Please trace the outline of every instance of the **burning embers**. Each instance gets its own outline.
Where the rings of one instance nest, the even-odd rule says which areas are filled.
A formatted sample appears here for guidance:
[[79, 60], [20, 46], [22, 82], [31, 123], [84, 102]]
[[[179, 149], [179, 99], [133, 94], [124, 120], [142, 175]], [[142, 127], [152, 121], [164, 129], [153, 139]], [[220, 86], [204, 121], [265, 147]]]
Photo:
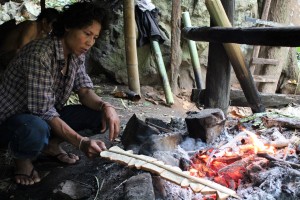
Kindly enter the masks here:
[[269, 145], [265, 145], [255, 134], [246, 130], [244, 130], [239, 134], [230, 142], [218, 148], [210, 148], [199, 152], [191, 158], [192, 163], [189, 170], [191, 175], [198, 177], [207, 177], [212, 180], [220, 184], [232, 189], [236, 190], [252, 162], [257, 161], [256, 153], [265, 153], [269, 155], [274, 155], [275, 151], [274, 147]]

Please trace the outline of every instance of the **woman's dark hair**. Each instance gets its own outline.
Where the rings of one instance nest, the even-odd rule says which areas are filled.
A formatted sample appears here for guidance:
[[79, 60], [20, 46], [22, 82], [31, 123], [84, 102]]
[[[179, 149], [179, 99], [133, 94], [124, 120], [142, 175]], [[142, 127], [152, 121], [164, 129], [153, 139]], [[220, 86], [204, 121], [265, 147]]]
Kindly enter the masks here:
[[52, 33], [54, 36], [61, 37], [64, 35], [65, 31], [66, 28], [73, 29], [81, 29], [86, 27], [90, 25], [95, 21], [99, 22], [102, 26], [103, 26], [106, 19], [106, 11], [102, 8], [93, 3], [89, 2], [77, 2], [72, 4], [64, 6], [62, 11], [60, 15], [57, 20], [53, 23], [53, 28]]
[[46, 19], [47, 23], [49, 23], [53, 22], [57, 19], [59, 15], [59, 11], [53, 8], [44, 8], [46, 9], [42, 10], [40, 14], [38, 15], [37, 20], [39, 20], [39, 21], [43, 19]]

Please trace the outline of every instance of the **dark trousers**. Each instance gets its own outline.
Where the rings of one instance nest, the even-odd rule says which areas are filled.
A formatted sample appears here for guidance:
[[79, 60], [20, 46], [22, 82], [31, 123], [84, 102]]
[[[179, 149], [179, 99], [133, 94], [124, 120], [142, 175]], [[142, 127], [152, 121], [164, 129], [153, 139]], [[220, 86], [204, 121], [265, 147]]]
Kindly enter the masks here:
[[[0, 146], [8, 146], [13, 156], [20, 159], [33, 158], [37, 156], [48, 143], [49, 139], [51, 135], [51, 129], [47, 122], [39, 117], [31, 114], [24, 113], [15, 115], [9, 118], [0, 125]], [[95, 134], [100, 133], [101, 125], [102, 113], [91, 109], [81, 105], [70, 105], [64, 107], [59, 113], [61, 119], [65, 121], [71, 128], [77, 131], [88, 129], [92, 130]]]

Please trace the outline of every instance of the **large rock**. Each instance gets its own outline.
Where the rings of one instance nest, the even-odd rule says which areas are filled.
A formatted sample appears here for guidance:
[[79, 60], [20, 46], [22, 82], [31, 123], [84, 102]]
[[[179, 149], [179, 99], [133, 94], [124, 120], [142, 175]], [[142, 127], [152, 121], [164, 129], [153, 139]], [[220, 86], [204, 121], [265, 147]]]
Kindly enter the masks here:
[[[105, 0], [96, 2], [106, 6], [111, 12], [111, 26], [109, 27], [109, 31], [102, 35], [90, 52], [88, 62], [90, 66], [87, 71], [93, 75], [97, 75], [104, 73], [110, 78], [112, 78], [119, 83], [126, 84], [128, 83], [125, 49], [123, 30], [123, 1], [119, 0], [111, 1]], [[160, 45], [166, 69], [169, 75], [170, 71], [170, 59], [171, 37], [171, 18], [172, 8], [170, 0], [152, 0], [152, 3], [159, 9], [160, 13], [159, 25], [161, 30], [165, 37], [165, 41], [164, 44]], [[138, 58], [140, 85], [161, 85], [161, 79], [157, 69], [157, 67], [149, 45], [148, 45], [138, 48]], [[182, 0], [181, 3], [182, 7], [182, 11], [190, 11], [191, 21], [193, 26], [209, 26], [210, 22], [210, 17], [205, 5], [205, 0], [200, 0], [196, 1], [192, 0]], [[180, 68], [178, 85], [180, 89], [185, 89], [189, 91], [193, 88], [195, 88], [194, 79], [194, 75], [187, 43], [183, 39], [182, 44], [182, 62]], [[236, 0], [236, 6], [235, 25], [241, 25], [245, 23], [244, 16], [257, 17], [257, 0], [251, 0], [247, 1], [241, 0]], [[202, 82], [204, 86], [207, 63], [208, 43], [202, 42], [197, 42], [198, 54], [200, 58], [200, 62], [202, 73]], [[244, 46], [245, 54], [252, 49]]]

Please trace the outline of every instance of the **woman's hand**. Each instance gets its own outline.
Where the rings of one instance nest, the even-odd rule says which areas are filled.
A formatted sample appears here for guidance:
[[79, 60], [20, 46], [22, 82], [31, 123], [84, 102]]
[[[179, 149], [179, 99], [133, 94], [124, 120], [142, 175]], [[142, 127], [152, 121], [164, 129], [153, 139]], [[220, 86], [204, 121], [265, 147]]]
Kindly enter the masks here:
[[107, 128], [107, 124], [108, 125], [109, 131], [109, 137], [110, 141], [112, 141], [119, 135], [120, 129], [120, 122], [119, 117], [116, 112], [113, 106], [107, 102], [103, 102], [99, 96], [92, 90], [88, 88], [82, 88], [78, 90], [78, 95], [81, 103], [86, 106], [95, 110], [102, 110], [103, 114], [102, 124], [102, 128], [101, 132], [105, 132]]
[[79, 150], [80, 150], [85, 153], [85, 155], [89, 158], [93, 158], [98, 157], [100, 156], [100, 152], [105, 151], [107, 149], [104, 142], [100, 140], [96, 140], [90, 139], [84, 136], [79, 144]]
[[102, 108], [103, 112], [102, 127], [102, 128], [101, 132], [105, 132], [107, 128], [106, 126], [108, 125], [109, 131], [109, 137], [110, 141], [112, 141], [119, 135], [120, 129], [120, 122], [119, 117], [116, 112], [114, 108], [111, 104], [105, 102]]

